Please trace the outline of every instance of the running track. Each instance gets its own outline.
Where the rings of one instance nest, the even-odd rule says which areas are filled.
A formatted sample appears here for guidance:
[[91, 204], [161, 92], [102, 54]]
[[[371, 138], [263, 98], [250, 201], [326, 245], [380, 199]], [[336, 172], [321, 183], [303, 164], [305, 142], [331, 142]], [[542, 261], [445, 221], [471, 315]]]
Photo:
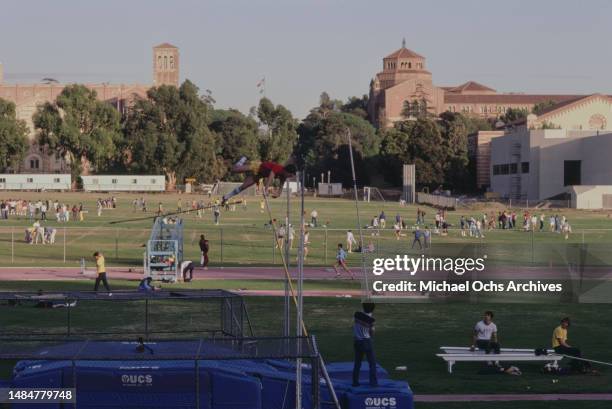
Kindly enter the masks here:
[[[283, 269], [279, 266], [273, 267], [211, 267], [208, 271], [196, 266], [194, 273], [194, 280], [236, 280], [236, 287], [232, 290], [247, 295], [276, 296], [285, 295], [283, 290], [259, 290], [241, 289], [239, 280], [282, 280], [285, 276]], [[0, 267], [0, 281], [73, 280], [93, 279], [96, 275], [91, 269], [84, 274], [81, 273], [80, 268], [60, 267]], [[507, 279], [518, 279], [522, 278], [535, 279], [546, 278], [551, 279], [568, 278], [568, 270], [564, 268], [545, 268], [505, 267], [489, 269], [486, 273], [486, 278]], [[124, 280], [139, 281], [142, 277], [142, 269], [125, 267], [108, 268], [109, 280]], [[336, 290], [307, 290], [303, 292], [304, 296], [355, 297], [361, 296], [362, 292], [357, 289], [340, 289]], [[303, 276], [307, 280], [323, 280], [334, 279], [335, 274], [330, 267], [305, 267]], [[612, 274], [608, 268], [590, 268], [583, 273], [582, 278], [587, 280], [597, 278], [611, 280]], [[428, 272], [426, 278], [431, 279], [443, 280], [449, 278], [448, 273]], [[384, 278], [391, 279], [403, 278], [405, 273], [387, 272]], [[352, 269], [359, 278], [361, 269]], [[291, 268], [290, 273], [295, 280], [295, 268]], [[345, 280], [349, 277], [345, 274], [341, 277]], [[484, 280], [484, 276], [478, 278]]]
[[[264, 296], [284, 296], [284, 290], [256, 290], [240, 289], [240, 280], [277, 280], [284, 279], [285, 275], [283, 269], [279, 267], [232, 267], [203, 269], [197, 266], [194, 272], [194, 280], [221, 279], [226, 280], [236, 280], [236, 288], [232, 290], [243, 295]], [[79, 268], [57, 267], [0, 267], [0, 281], [30, 281], [39, 280], [43, 281], [64, 280], [79, 280], [95, 278], [95, 273], [89, 270], [83, 275]], [[142, 279], [143, 271], [138, 268], [119, 267], [108, 269], [109, 281], [118, 280], [125, 280], [138, 281]], [[331, 297], [358, 297], [362, 294], [360, 290], [347, 289], [345, 290], [304, 290], [304, 296]], [[304, 270], [305, 278], [310, 279], [333, 279], [335, 273], [328, 268], [309, 268]]]
[[[218, 279], [237, 280], [277, 280], [286, 277], [281, 266], [263, 267], [245, 267], [212, 267], [208, 270], [198, 267], [194, 270], [194, 280]], [[0, 281], [39, 280], [58, 280], [83, 279], [84, 277], [79, 268], [74, 267], [0, 267]], [[492, 267], [481, 273], [479, 279], [558, 279], [569, 278], [568, 269], [560, 267], [518, 267], [506, 266], [502, 268]], [[112, 267], [108, 269], [109, 279], [140, 280], [142, 276], [142, 269], [137, 267]], [[305, 280], [322, 280], [334, 278], [334, 271], [329, 267], [304, 267], [304, 276]], [[582, 279], [612, 279], [612, 267], [596, 268], [585, 268]], [[443, 272], [424, 272], [428, 279], [447, 279], [450, 274]], [[388, 272], [384, 274], [384, 278], [404, 278], [406, 273]], [[353, 268], [353, 273], [359, 276], [361, 272], [361, 268]], [[293, 266], [289, 273], [295, 278], [296, 272]]]

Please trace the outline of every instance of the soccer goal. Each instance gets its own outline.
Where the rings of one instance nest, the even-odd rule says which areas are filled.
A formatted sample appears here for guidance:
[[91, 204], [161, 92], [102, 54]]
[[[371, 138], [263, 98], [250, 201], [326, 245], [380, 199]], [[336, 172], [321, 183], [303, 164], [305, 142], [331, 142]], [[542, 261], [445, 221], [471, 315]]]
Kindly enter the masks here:
[[383, 195], [379, 189], [375, 187], [365, 186], [364, 185], [363, 192], [363, 201], [368, 202], [373, 201], [371, 200], [377, 201], [381, 201], [385, 202], [386, 201]]

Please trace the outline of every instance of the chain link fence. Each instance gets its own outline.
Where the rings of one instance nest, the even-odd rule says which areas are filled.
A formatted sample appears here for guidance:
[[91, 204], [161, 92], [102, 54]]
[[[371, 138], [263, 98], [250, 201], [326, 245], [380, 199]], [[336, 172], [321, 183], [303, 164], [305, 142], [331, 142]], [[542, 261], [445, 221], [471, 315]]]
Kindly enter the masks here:
[[[0, 266], [43, 267], [79, 267], [83, 259], [90, 265], [93, 252], [98, 251], [104, 252], [108, 266], [142, 267], [143, 257], [150, 230], [146, 228], [56, 227], [54, 242], [42, 244], [42, 238], [34, 238], [30, 243], [26, 242], [26, 227], [0, 227]], [[433, 230], [427, 251], [442, 253], [452, 246], [479, 246], [488, 248], [491, 261], [510, 264], [548, 262], [551, 249], [573, 245], [584, 245], [603, 263], [612, 263], [612, 253], [608, 251], [612, 241], [612, 229], [576, 229], [565, 238], [565, 234], [547, 231], [523, 231], [519, 229], [495, 230], [484, 230], [480, 236], [470, 237], [468, 233], [463, 237], [459, 229], [449, 229], [447, 234]], [[282, 259], [271, 228], [262, 226], [222, 225], [195, 229], [184, 229], [184, 258], [198, 262], [200, 258], [199, 241], [200, 235], [204, 234], [210, 245], [210, 266], [256, 266], [281, 265]], [[387, 229], [363, 229], [364, 245], [368, 252], [367, 260], [373, 257], [393, 257], [398, 254], [419, 252], [425, 245], [423, 236], [420, 244], [414, 242], [414, 230], [410, 228], [402, 230], [398, 234], [386, 224]], [[338, 243], [348, 250], [347, 239], [347, 229], [335, 229], [319, 227], [309, 229], [305, 266], [331, 266], [335, 261]], [[290, 265], [297, 264], [297, 247], [299, 240], [299, 230], [296, 225], [294, 240], [290, 241]], [[354, 252], [348, 254], [347, 262], [349, 266], [361, 266], [362, 260], [357, 250], [358, 244], [353, 246]], [[359, 243], [359, 232], [355, 228], [352, 232]]]

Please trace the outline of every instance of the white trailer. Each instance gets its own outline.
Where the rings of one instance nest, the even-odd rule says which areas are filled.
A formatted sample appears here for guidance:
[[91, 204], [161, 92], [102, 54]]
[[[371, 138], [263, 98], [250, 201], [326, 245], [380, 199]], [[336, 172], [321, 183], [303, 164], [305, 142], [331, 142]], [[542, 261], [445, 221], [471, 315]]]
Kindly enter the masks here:
[[81, 177], [83, 184], [83, 190], [91, 192], [121, 191], [128, 192], [165, 192], [165, 179], [164, 175], [89, 175]]
[[71, 190], [71, 174], [0, 174], [0, 190]]

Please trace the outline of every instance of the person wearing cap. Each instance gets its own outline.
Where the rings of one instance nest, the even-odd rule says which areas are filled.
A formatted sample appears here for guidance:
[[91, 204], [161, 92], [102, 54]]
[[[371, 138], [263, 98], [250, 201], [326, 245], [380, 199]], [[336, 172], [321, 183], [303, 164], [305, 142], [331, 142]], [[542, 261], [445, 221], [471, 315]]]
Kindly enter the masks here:
[[373, 313], [376, 304], [370, 303], [362, 303], [363, 311], [358, 311], [354, 313], [353, 337], [354, 343], [354, 364], [352, 376], [352, 386], [359, 386], [359, 377], [364, 354], [369, 364], [369, 382], [370, 386], [378, 386], [377, 373], [377, 367], [372, 339], [374, 332], [374, 325], [375, 321]]

